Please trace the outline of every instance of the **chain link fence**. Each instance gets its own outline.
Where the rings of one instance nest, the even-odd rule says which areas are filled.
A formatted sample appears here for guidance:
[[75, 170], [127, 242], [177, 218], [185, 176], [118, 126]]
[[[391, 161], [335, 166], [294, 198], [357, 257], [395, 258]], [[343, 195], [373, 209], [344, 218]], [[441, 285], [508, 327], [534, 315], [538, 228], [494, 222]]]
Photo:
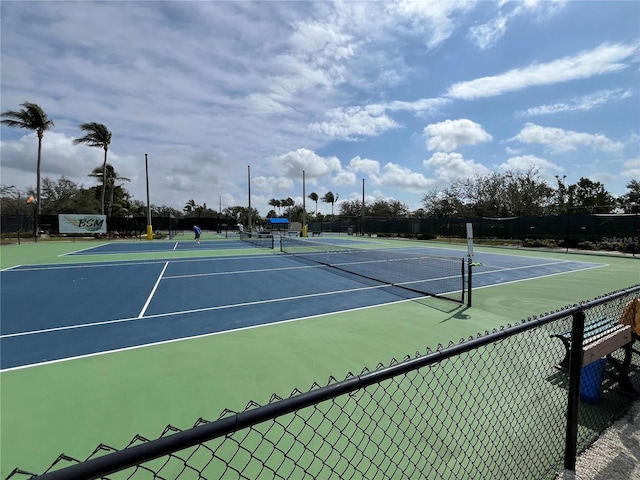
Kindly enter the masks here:
[[[267, 405], [248, 404], [242, 413], [226, 411], [213, 423], [200, 418], [193, 428], [182, 431], [169, 425], [156, 441], [137, 436], [120, 451], [102, 444], [84, 460], [61, 455], [43, 475], [42, 479], [301, 479], [514, 479], [553, 479], [558, 471], [575, 463], [575, 455], [591, 444], [613, 421], [624, 413], [640, 390], [640, 285], [609, 295], [454, 343], [351, 376], [339, 382], [331, 378], [325, 387], [315, 384], [307, 392], [295, 391], [286, 399], [274, 395]], [[561, 364], [569, 351], [582, 353], [581, 345], [599, 345], [611, 329], [619, 330], [620, 321], [634, 329], [633, 342], [608, 354], [604, 370], [587, 393], [587, 366], [573, 363], [569, 371]], [[14, 480], [37, 477], [32, 473], [17, 468], [7, 478]], [[578, 344], [560, 340], [567, 331]]]

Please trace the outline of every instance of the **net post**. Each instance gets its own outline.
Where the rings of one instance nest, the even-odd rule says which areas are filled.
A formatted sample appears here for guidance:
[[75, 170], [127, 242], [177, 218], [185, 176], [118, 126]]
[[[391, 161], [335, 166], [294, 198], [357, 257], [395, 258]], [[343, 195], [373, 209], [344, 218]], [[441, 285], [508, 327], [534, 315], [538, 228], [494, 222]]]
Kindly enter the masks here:
[[[472, 270], [473, 268], [472, 263], [470, 258], [467, 263], [467, 307], [471, 307], [472, 305]], [[463, 272], [464, 270], [464, 258], [463, 260]]]
[[[471, 308], [472, 298], [472, 278], [473, 256], [473, 223], [466, 223], [467, 245], [467, 254], [468, 260], [467, 271], [467, 291], [468, 289], [467, 298], [467, 306]], [[463, 266], [463, 277], [464, 275], [464, 264]]]

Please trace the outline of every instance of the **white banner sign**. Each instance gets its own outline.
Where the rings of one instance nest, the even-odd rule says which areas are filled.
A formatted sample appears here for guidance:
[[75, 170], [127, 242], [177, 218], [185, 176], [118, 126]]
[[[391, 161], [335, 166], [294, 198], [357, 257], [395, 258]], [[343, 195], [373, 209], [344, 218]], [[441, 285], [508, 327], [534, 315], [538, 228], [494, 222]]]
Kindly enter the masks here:
[[59, 214], [59, 233], [87, 233], [91, 234], [98, 233], [107, 233], [107, 219], [106, 215], [76, 214]]

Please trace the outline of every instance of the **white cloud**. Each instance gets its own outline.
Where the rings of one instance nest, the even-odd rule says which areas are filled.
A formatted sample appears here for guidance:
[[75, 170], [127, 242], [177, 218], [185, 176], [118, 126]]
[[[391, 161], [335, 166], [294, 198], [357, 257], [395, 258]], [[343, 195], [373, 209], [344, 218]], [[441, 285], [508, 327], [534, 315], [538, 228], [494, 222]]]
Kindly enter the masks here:
[[294, 184], [293, 180], [285, 177], [259, 176], [251, 179], [252, 190], [255, 190], [265, 192], [279, 192], [291, 190], [293, 188]]
[[487, 23], [470, 28], [470, 36], [482, 51], [493, 46], [498, 39], [503, 36], [506, 31], [507, 18], [503, 16], [499, 16]]
[[419, 1], [413, 0], [402, 0], [395, 2], [389, 2], [386, 6], [387, 13], [405, 18], [409, 23], [408, 28], [415, 34], [420, 34], [426, 37], [427, 48], [435, 48], [450, 37], [455, 30], [456, 26], [455, 16], [472, 8], [476, 2], [472, 0], [461, 0], [457, 1], [445, 0]]
[[424, 168], [430, 170], [435, 170], [438, 179], [446, 182], [450, 182], [456, 179], [466, 178], [470, 178], [476, 175], [484, 175], [490, 173], [489, 169], [471, 159], [465, 159], [460, 153], [452, 152], [436, 152], [427, 160], [422, 161]]
[[559, 128], [545, 127], [529, 123], [520, 132], [520, 133], [511, 139], [527, 144], [541, 144], [547, 146], [554, 152], [562, 152], [573, 151], [581, 147], [588, 147], [593, 149], [611, 153], [618, 153], [622, 151], [624, 147], [622, 143], [613, 141], [601, 134], [593, 134], [566, 130]]
[[359, 157], [358, 155], [350, 160], [349, 167], [350, 170], [356, 173], [363, 173], [371, 175], [375, 175], [379, 174], [380, 170], [380, 164], [378, 161]]
[[305, 170], [305, 177], [311, 181], [318, 178], [330, 175], [333, 172], [342, 172], [340, 160], [336, 156], [326, 157], [321, 157], [314, 152], [305, 148], [301, 148], [294, 151], [289, 152], [276, 158], [275, 161], [278, 169], [283, 171], [285, 176], [291, 179], [297, 179], [302, 178], [302, 171]]
[[521, 15], [534, 16], [540, 19], [547, 18], [559, 12], [566, 4], [566, 0], [546, 0], [542, 1], [534, 0], [527, 0], [514, 2], [503, 1], [498, 3], [499, 11], [498, 15], [487, 23], [471, 27], [469, 31], [469, 36], [482, 51], [493, 46], [507, 32], [507, 24], [514, 18]]
[[342, 186], [353, 185], [356, 183], [356, 177], [355, 173], [347, 171], [341, 171], [334, 176], [332, 180], [334, 184]]
[[386, 113], [408, 111], [422, 116], [435, 114], [443, 106], [451, 102], [448, 98], [426, 98], [413, 101], [394, 101], [386, 103], [369, 104], [362, 106], [341, 107], [330, 110], [326, 115], [327, 119], [323, 121], [311, 123], [308, 128], [331, 138], [346, 140], [352, 140], [360, 138], [377, 136], [389, 130], [402, 127]]
[[526, 171], [532, 167], [536, 167], [540, 169], [540, 171], [547, 173], [554, 172], [563, 172], [563, 169], [555, 164], [545, 159], [540, 158], [533, 155], [525, 155], [521, 156], [510, 157], [507, 161], [499, 165], [499, 169], [503, 171]]
[[640, 156], [635, 158], [631, 159], [624, 162], [624, 170], [620, 172], [622, 176], [626, 176], [630, 179], [635, 179], [640, 180]]
[[[410, 198], [432, 180], [413, 171], [423, 127], [431, 123], [443, 128], [429, 137], [433, 154], [483, 142], [485, 163], [528, 154], [532, 140], [522, 133], [523, 143], [489, 143], [490, 136], [502, 140], [517, 134], [511, 121], [497, 119], [517, 109], [525, 116], [577, 111], [589, 114], [558, 116], [558, 124], [571, 144], [583, 124], [603, 136], [582, 137], [595, 150], [617, 149], [623, 136], [625, 145], [615, 165], [602, 155], [600, 170], [612, 169], [619, 183], [622, 158], [638, 158], [638, 141], [627, 132], [637, 132], [637, 88], [637, 34], [630, 19], [599, 31], [599, 38], [622, 43], [596, 44], [587, 27], [576, 29], [572, 20], [582, 9], [567, 1], [567, 13], [545, 24], [535, 21], [566, 4], [530, 0], [499, 2], [421, 0], [376, 2], [41, 2], [34, 22], [31, 2], [2, 3], [2, 110], [13, 109], [26, 100], [39, 103], [57, 124], [43, 142], [43, 175], [56, 177], [62, 174], [79, 183], [94, 184], [87, 174], [102, 161], [100, 150], [69, 146], [71, 139], [80, 135], [78, 124], [89, 120], [104, 123], [115, 133], [108, 158], [120, 174], [133, 179], [126, 187], [137, 200], [145, 200], [144, 153], [149, 153], [151, 203], [182, 207], [189, 198], [211, 205], [223, 198], [223, 207], [246, 204], [247, 163], [251, 165], [256, 200], [299, 195], [302, 169], [309, 185], [326, 192], [364, 178], [371, 185], [377, 179], [382, 197]], [[24, 189], [35, 184], [35, 138], [2, 127], [2, 182]], [[527, 44], [528, 49], [487, 49], [479, 55], [463, 29], [486, 22], [484, 47], [496, 40]], [[597, 11], [630, 12], [629, 2], [608, 2], [606, 7], [592, 2], [592, 16], [581, 17], [581, 25], [602, 26]], [[567, 99], [555, 88], [524, 89], [587, 77], [574, 91], [597, 93]], [[470, 104], [456, 100], [497, 95], [509, 91], [515, 94], [491, 100], [492, 110], [481, 102]], [[464, 117], [474, 120], [456, 132], [447, 131], [445, 119]], [[592, 110], [604, 101], [613, 113], [605, 118]], [[581, 160], [585, 165], [597, 162], [593, 152], [582, 151]], [[514, 30], [516, 16], [527, 28]], [[570, 44], [575, 54], [562, 58]], [[569, 170], [567, 158], [558, 164]], [[612, 78], [620, 83], [602, 86]], [[615, 71], [616, 76], [594, 78]]]
[[411, 170], [395, 163], [390, 162], [384, 165], [381, 175], [370, 174], [370, 177], [374, 185], [389, 187], [397, 187], [418, 192], [422, 192], [427, 188], [433, 185], [434, 181], [425, 177], [423, 174], [411, 171]]
[[471, 145], [492, 140], [492, 136], [485, 131], [482, 126], [468, 119], [461, 119], [457, 120], [448, 120], [438, 123], [429, 125], [422, 130], [427, 138], [427, 150], [438, 150], [451, 151], [465, 145]]
[[637, 54], [638, 44], [619, 44], [604, 44], [590, 51], [584, 51], [573, 57], [567, 57], [542, 64], [534, 65], [520, 69], [515, 69], [499, 75], [480, 78], [470, 81], [456, 83], [450, 87], [446, 95], [452, 98], [470, 100], [495, 96], [536, 86], [549, 85], [572, 80], [583, 79], [619, 71], [628, 67], [629, 63], [621, 63]]
[[561, 101], [550, 104], [543, 105], [516, 112], [516, 117], [527, 117], [554, 114], [566, 112], [583, 112], [588, 111], [603, 105], [609, 102], [627, 99], [633, 95], [632, 89], [612, 89], [610, 90], [601, 90], [591, 94], [574, 97]]
[[400, 127], [400, 125], [376, 107], [360, 107], [336, 108], [331, 110], [327, 113], [328, 121], [310, 123], [309, 128], [313, 131], [318, 132], [329, 137], [346, 140], [355, 139], [359, 137], [370, 137], [379, 135], [387, 130]]
[[[61, 176], [86, 187], [93, 186], [97, 181], [88, 176], [94, 168], [101, 167], [104, 159], [104, 150], [81, 145], [77, 146], [72, 144], [73, 139], [65, 134], [50, 130], [44, 133], [42, 144], [41, 165], [41, 178], [48, 177], [55, 181]], [[3, 179], [6, 173], [5, 169], [10, 170], [21, 178], [28, 179], [27, 183], [15, 185], [19, 188], [36, 187], [37, 146], [38, 142], [36, 133], [29, 133], [16, 140], [0, 142], [0, 149], [2, 153], [2, 161]], [[133, 157], [120, 155], [114, 151], [109, 151], [107, 160], [120, 176], [135, 179], [137, 170], [131, 166], [134, 161]]]

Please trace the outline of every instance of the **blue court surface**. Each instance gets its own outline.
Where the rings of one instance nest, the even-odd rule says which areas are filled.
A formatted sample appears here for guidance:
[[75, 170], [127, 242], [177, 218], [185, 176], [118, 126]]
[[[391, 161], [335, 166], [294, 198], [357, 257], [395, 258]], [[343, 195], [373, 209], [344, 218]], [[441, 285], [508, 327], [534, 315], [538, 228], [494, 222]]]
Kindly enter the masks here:
[[[1, 271], [2, 321], [0, 336], [0, 371], [42, 363], [242, 329], [419, 298], [420, 294], [318, 265], [306, 263], [286, 254], [229, 241], [228, 249], [253, 248], [253, 254], [162, 260], [143, 260], [15, 267]], [[599, 267], [603, 264], [478, 252], [473, 260], [482, 264], [474, 268], [473, 289]], [[129, 252], [133, 244], [114, 242], [74, 253], [91, 255]], [[138, 243], [140, 249], [207, 248], [205, 243], [181, 242]], [[391, 250], [463, 257], [464, 252], [428, 247]], [[225, 240], [216, 240], [216, 249], [225, 248]]]

